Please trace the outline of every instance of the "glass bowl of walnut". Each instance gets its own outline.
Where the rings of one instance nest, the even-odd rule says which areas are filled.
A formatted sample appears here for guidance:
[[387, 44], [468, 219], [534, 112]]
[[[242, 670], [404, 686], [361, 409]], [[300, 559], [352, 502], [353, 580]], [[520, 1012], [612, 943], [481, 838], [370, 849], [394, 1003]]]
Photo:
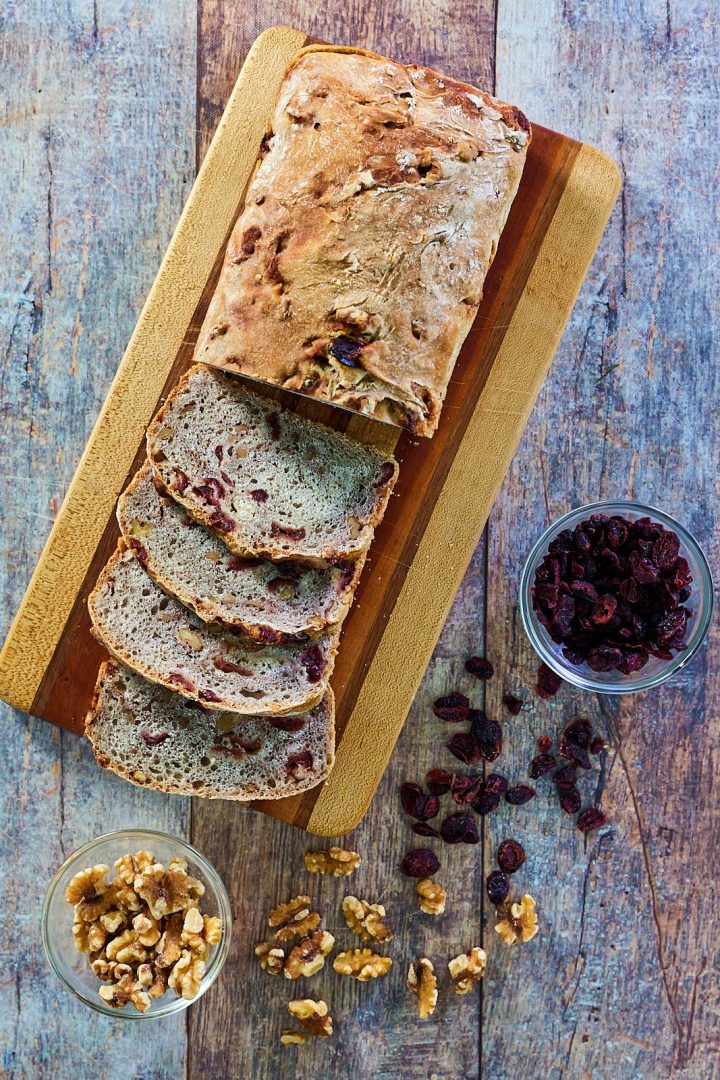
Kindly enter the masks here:
[[150, 830], [127, 830], [104, 835], [76, 850], [59, 869], [48, 886], [42, 913], [42, 940], [49, 963], [64, 985], [83, 1002], [106, 1015], [126, 1019], [147, 1019], [180, 1012], [210, 988], [224, 966], [230, 945], [232, 918], [228, 894], [216, 870], [196, 849], [176, 837]]

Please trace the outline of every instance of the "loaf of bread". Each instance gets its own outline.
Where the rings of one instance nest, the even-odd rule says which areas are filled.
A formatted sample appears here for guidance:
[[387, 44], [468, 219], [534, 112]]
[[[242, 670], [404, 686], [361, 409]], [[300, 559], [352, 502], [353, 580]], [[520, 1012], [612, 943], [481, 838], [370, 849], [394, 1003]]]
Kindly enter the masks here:
[[334, 756], [334, 698], [329, 688], [319, 705], [307, 713], [268, 720], [262, 717], [210, 712], [175, 693], [151, 683], [114, 660], [101, 665], [93, 703], [84, 728], [99, 764], [137, 785], [173, 794], [237, 800], [277, 799], [303, 792], [324, 780], [332, 767]]
[[165, 591], [174, 595], [206, 622], [218, 621], [237, 628], [262, 643], [276, 643], [317, 633], [332, 625], [341, 622], [350, 607], [362, 566], [363, 556], [332, 567], [316, 568], [290, 562], [279, 563], [235, 556], [215, 534], [198, 523], [187, 511], [154, 485], [149, 465], [145, 464], [119, 499], [117, 515], [124, 540], [153, 580]]
[[207, 625], [179, 601], [163, 592], [151, 579], [131, 552], [118, 549], [106, 566], [87, 602], [95, 635], [114, 656], [151, 681], [159, 683], [213, 709], [261, 715], [306, 711], [317, 705], [324, 696], [335, 659], [340, 630], [332, 629], [309, 641], [264, 646], [216, 625]]
[[285, 75], [258, 166], [228, 245], [222, 272], [198, 339], [195, 359], [326, 400], [429, 436], [434, 432], [458, 352], [476, 314], [484, 283], [521, 177], [532, 132], [520, 110], [477, 89], [419, 66], [406, 66], [360, 50], [321, 47], [303, 51]]
[[240, 380], [197, 364], [181, 379], [148, 429], [147, 442], [149, 462], [159, 483], [199, 521], [219, 534], [229, 549], [237, 555], [278, 560], [291, 558], [319, 566], [354, 558], [367, 552], [376, 523], [381, 519], [397, 475], [396, 461], [250, 392]]

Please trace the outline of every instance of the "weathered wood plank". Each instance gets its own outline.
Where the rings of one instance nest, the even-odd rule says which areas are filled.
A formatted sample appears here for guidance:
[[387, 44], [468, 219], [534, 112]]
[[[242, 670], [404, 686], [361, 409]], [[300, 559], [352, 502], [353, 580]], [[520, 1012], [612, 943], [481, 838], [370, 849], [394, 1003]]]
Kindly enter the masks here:
[[[195, 5], [184, 0], [150, 7], [126, 0], [111, 0], [99, 6], [87, 0], [61, 5], [28, 1], [4, 7], [0, 22], [3, 81], [0, 156], [2, 287], [5, 302], [0, 313], [1, 492], [0, 575], [4, 630], [15, 611], [182, 206], [194, 172]], [[185, 835], [188, 828], [188, 803], [150, 796], [98, 771], [84, 742], [3, 707], [4, 751], [0, 761], [1, 891], [5, 898], [2, 937], [6, 971], [0, 983], [0, 1073], [12, 1077], [144, 1076], [175, 1078], [185, 1071], [185, 1027], [183, 1017], [154, 1026], [151, 1039], [135, 1025], [108, 1023], [74, 1000], [57, 982], [44, 961], [38, 928], [43, 892], [52, 871], [77, 845], [118, 826], [150, 826]]]
[[[462, 669], [461, 658], [482, 645], [484, 549], [480, 546], [380, 788], [362, 825], [342, 841], [363, 854], [363, 867], [346, 882], [306, 875], [302, 860], [304, 851], [320, 842], [248, 811], [195, 801], [193, 813], [193, 842], [223, 865], [236, 902], [237, 933], [225, 976], [190, 1013], [190, 1045], [199, 1049], [190, 1055], [190, 1076], [211, 1073], [229, 1078], [340, 1075], [399, 1080], [413, 1076], [473, 1076], [479, 1073], [479, 996], [451, 1000], [446, 965], [455, 948], [479, 943], [481, 874], [477, 867], [477, 848], [447, 849], [441, 878], [451, 884], [447, 915], [437, 922], [414, 911], [414, 885], [398, 873], [399, 859], [415, 839], [398, 806], [397, 786], [402, 780], [419, 777], [439, 759], [443, 739], [428, 705]], [[332, 42], [362, 45], [404, 59], [430, 63], [489, 87], [492, 81], [492, 8], [462, 2], [448, 15], [428, 5], [364, 5], [296, 4], [256, 8], [204, 0], [200, 6], [198, 146], [202, 157], [249, 44], [266, 25], [286, 22]], [[306, 887], [344, 947], [357, 945], [342, 921], [338, 904], [348, 891], [384, 903], [399, 932], [388, 950], [397, 960], [385, 983], [360, 985], [329, 970], [301, 984], [271, 978], [258, 968], [251, 949], [264, 934], [267, 909]], [[336, 1020], [333, 1040], [317, 1040], [297, 1050], [280, 1046], [278, 1033], [289, 1022], [284, 1004], [297, 994], [324, 995]], [[408, 958], [425, 952], [435, 960], [444, 994], [433, 1022], [418, 1025], [414, 1001], [405, 988]]]
[[[717, 567], [718, 425], [715, 413], [719, 376], [710, 347], [718, 328], [718, 248], [701, 224], [717, 220], [717, 147], [707, 132], [717, 129], [712, 102], [717, 92], [717, 21], [700, 2], [587, 5], [501, 0], [498, 17], [498, 93], [520, 102], [533, 118], [604, 148], [623, 164], [625, 191], [490, 522], [488, 635], [493, 656], [518, 686], [531, 686], [536, 662], [519, 626], [515, 597], [521, 565], [532, 539], [559, 513], [596, 497], [629, 496], [662, 506], [693, 528]], [[718, 1075], [718, 949], [714, 929], [702, 912], [718, 858], [718, 774], [713, 765], [720, 683], [712, 664], [718, 627], [704, 653], [670, 685], [645, 695], [602, 700], [565, 689], [552, 704], [534, 700], [530, 710], [508, 724], [508, 758], [517, 774], [528, 763], [534, 738], [580, 713], [592, 716], [612, 745], [586, 790], [608, 809], [613, 824], [585, 841], [547, 796], [547, 782], [527, 809], [491, 821], [487, 859], [508, 828], [527, 846], [528, 858], [521, 880], [538, 899], [542, 933], [532, 946], [509, 955], [500, 942], [491, 942], [483, 1021], [483, 1072], [497, 1080], [516, 1078], [533, 1062], [533, 1074], [551, 1077], [709, 1077]], [[497, 709], [501, 685], [492, 686], [492, 706]]]

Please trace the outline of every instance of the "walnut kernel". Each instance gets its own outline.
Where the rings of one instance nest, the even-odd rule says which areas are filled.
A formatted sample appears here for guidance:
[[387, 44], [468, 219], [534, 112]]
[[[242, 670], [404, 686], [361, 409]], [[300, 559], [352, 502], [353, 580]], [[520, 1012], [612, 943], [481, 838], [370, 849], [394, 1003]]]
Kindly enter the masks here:
[[334, 960], [333, 967], [336, 972], [349, 975], [362, 982], [385, 975], [392, 965], [392, 959], [375, 953], [368, 948], [344, 951], [338, 954]]
[[420, 1020], [427, 1020], [435, 1010], [438, 995], [437, 986], [437, 981], [431, 961], [426, 958], [421, 958], [416, 965], [411, 963], [408, 970], [407, 985], [410, 990], [418, 996], [418, 1012]]
[[269, 942], [264, 942], [256, 945], [254, 951], [263, 970], [267, 971], [270, 975], [275, 975], [279, 974], [283, 971], [285, 958], [284, 950], [276, 946]]
[[365, 941], [372, 940], [382, 942], [392, 939], [393, 933], [384, 921], [386, 913], [383, 905], [370, 903], [350, 895], [345, 897], [342, 903], [342, 910], [348, 927]]
[[443, 886], [429, 878], [425, 878], [417, 882], [416, 887], [416, 891], [419, 897], [419, 907], [424, 913], [436, 916], [443, 914], [445, 910], [446, 896], [446, 892]]
[[336, 876], [347, 876], [356, 870], [360, 864], [361, 858], [358, 853], [334, 846], [327, 850], [313, 851], [306, 852], [304, 858], [306, 869], [312, 873], [330, 874]]
[[335, 939], [332, 934], [324, 930], [317, 930], [293, 948], [286, 961], [284, 971], [285, 977], [293, 980], [302, 976], [310, 977], [318, 972], [324, 966], [325, 958], [331, 951], [335, 943]]
[[460, 955], [449, 961], [448, 968], [454, 983], [455, 992], [462, 995], [470, 992], [476, 982], [480, 980], [484, 973], [487, 958], [484, 950], [479, 947], [473, 947], [469, 952]]
[[280, 1037], [280, 1040], [283, 1045], [304, 1045], [307, 1041], [306, 1036], [301, 1032], [287, 1028], [282, 1030]]
[[535, 901], [529, 894], [525, 894], [520, 902], [515, 902], [505, 906], [503, 910], [504, 917], [495, 925], [495, 929], [505, 943], [511, 945], [516, 943], [519, 935], [523, 942], [528, 942], [538, 933], [538, 922]]
[[332, 1035], [332, 1019], [328, 1012], [328, 1006], [323, 1000], [315, 1001], [311, 999], [296, 999], [288, 1002], [288, 1010], [293, 1017], [298, 1020], [304, 1029], [311, 1035], [325, 1037]]

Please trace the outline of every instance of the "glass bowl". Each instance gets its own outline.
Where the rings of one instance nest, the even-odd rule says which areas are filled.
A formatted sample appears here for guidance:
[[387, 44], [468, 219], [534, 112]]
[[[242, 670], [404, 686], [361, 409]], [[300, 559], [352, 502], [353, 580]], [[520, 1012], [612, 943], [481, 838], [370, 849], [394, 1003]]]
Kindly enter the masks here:
[[[42, 910], [41, 929], [44, 949], [52, 969], [68, 990], [90, 1007], [113, 1018], [133, 1020], [147, 1020], [180, 1012], [202, 996], [216, 980], [225, 963], [230, 946], [232, 919], [229, 897], [221, 879], [211, 864], [194, 848], [182, 840], [161, 832], [149, 830], [125, 830], [104, 835], [79, 848], [67, 858], [49, 883]], [[188, 873], [202, 881], [206, 890], [199, 905], [203, 913], [221, 918], [223, 929], [222, 939], [211, 951], [197, 995], [189, 1000], [177, 996], [169, 989], [162, 998], [152, 999], [150, 1008], [142, 1014], [131, 1005], [118, 1009], [108, 1005], [99, 997], [99, 989], [103, 984], [92, 971], [87, 956], [76, 950], [72, 930], [74, 915], [73, 907], [65, 901], [65, 889], [75, 874], [86, 868], [105, 863], [112, 873], [114, 862], [124, 854], [150, 850], [159, 862], [166, 866], [172, 857], [181, 857], [188, 862]]]
[[[583, 689], [608, 694], [618, 694], [640, 691], [660, 685], [688, 664], [702, 644], [707, 634], [713, 609], [713, 580], [704, 553], [690, 532], [668, 515], [652, 507], [633, 501], [618, 500], [596, 502], [573, 510], [560, 518], [543, 533], [528, 556], [521, 575], [519, 604], [524, 628], [534, 648], [543, 661], [564, 680]], [[687, 624], [687, 648], [666, 661], [651, 655], [645, 666], [637, 672], [627, 675], [617, 671], [596, 673], [587, 664], [573, 665], [562, 655], [562, 645], [555, 643], [539, 620], [533, 607], [531, 590], [537, 569], [547, 553], [550, 542], [566, 529], [570, 530], [594, 513], [604, 513], [609, 516], [618, 515], [630, 520], [648, 517], [676, 533], [680, 541], [680, 553], [688, 562], [692, 579], [692, 593], [686, 604], [692, 611]]]

